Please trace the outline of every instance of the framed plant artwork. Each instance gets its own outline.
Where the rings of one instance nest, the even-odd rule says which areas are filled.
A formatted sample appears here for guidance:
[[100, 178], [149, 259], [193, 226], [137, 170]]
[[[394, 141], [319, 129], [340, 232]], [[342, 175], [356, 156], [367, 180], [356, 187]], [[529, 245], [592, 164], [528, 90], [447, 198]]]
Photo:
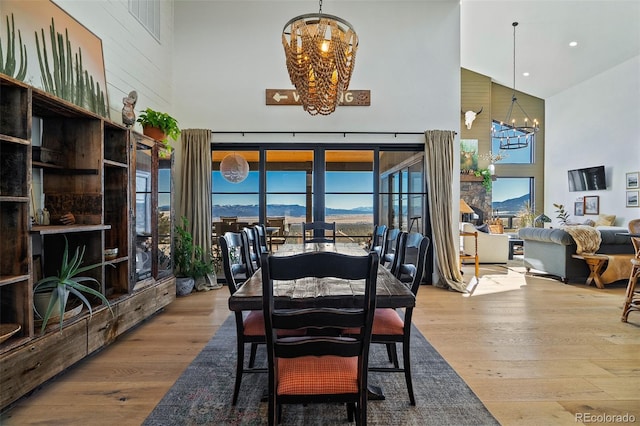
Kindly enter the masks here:
[[587, 215], [598, 215], [599, 213], [599, 196], [585, 196], [584, 199], [584, 214]]
[[20, 50], [16, 55], [16, 66], [20, 71], [14, 77], [109, 119], [109, 108], [102, 40], [51, 0], [30, 1], [16, 0], [2, 0], [2, 13], [0, 13], [0, 30], [4, 33], [6, 23], [11, 22], [11, 28], [7, 27], [5, 32], [19, 41], [16, 47]]
[[640, 206], [639, 201], [639, 197], [640, 191], [636, 190], [634, 191], [626, 191], [626, 207], [638, 207]]
[[626, 173], [626, 189], [635, 189], [640, 188], [640, 184], [639, 182], [640, 176], [640, 172], [629, 172], [631, 173]]
[[582, 201], [576, 201], [574, 204], [574, 215], [577, 216], [584, 216], [584, 202]]

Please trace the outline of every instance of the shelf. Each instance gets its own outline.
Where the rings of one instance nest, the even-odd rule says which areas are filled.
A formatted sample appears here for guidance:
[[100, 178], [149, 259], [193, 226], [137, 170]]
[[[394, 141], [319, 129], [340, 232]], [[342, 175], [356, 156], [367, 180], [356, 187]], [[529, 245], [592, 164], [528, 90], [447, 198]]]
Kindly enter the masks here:
[[124, 163], [119, 162], [105, 159], [104, 161], [104, 165], [107, 166], [121, 168], [127, 169], [128, 167], [128, 165]]
[[35, 168], [40, 168], [49, 170], [52, 173], [63, 175], [98, 175], [100, 170], [96, 169], [72, 169], [62, 166], [46, 163], [34, 161], [33, 160], [32, 165]]
[[24, 203], [29, 201], [28, 197], [10, 196], [0, 196], [0, 202], [7, 202]]
[[116, 264], [124, 262], [128, 260], [130, 258], [127, 256], [122, 256], [124, 257], [119, 257], [112, 259], [106, 259], [106, 257], [104, 263], [115, 264]]
[[111, 225], [103, 225], [99, 224], [97, 225], [50, 225], [46, 226], [40, 225], [32, 226], [31, 233], [43, 235], [68, 233], [85, 232], [105, 230], [111, 229]]
[[30, 141], [29, 140], [11, 136], [2, 134], [0, 134], [0, 141], [18, 144], [25, 145], [30, 145]]
[[29, 279], [29, 275], [20, 275], [10, 276], [0, 275], [0, 286], [2, 286], [28, 280]]

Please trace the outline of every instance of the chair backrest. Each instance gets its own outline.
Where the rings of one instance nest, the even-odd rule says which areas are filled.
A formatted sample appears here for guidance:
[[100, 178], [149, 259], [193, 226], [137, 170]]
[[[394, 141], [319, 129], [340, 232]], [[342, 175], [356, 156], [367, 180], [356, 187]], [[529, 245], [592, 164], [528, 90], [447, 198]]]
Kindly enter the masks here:
[[399, 267], [399, 271], [398, 275], [400, 279], [407, 277], [407, 281], [410, 285], [411, 291], [416, 296], [423, 278], [428, 269], [426, 265], [427, 253], [430, 243], [430, 238], [417, 233], [415, 238], [414, 236], [411, 242], [407, 241], [407, 250], [410, 244], [418, 249], [414, 263], [402, 263]]
[[390, 272], [395, 276], [398, 277], [400, 265], [404, 264], [405, 253], [407, 238], [407, 233], [401, 230], [396, 238], [395, 242], [394, 253], [393, 261], [389, 267]]
[[242, 232], [246, 235], [246, 239], [248, 242], [248, 249], [251, 260], [259, 267], [260, 255], [258, 245], [258, 241], [256, 235], [256, 231], [254, 227], [243, 227]]
[[278, 227], [279, 229], [279, 233], [284, 236], [285, 230], [285, 218], [284, 216], [280, 216], [278, 217], [267, 217], [267, 226], [274, 227]]
[[[304, 356], [313, 356], [333, 355], [344, 357], [360, 356], [359, 368], [363, 368], [362, 380], [366, 389], [367, 364], [372, 325], [375, 308], [377, 272], [379, 258], [375, 252], [371, 252], [366, 256], [351, 256], [334, 252], [313, 252], [286, 256], [262, 256], [263, 308], [270, 374], [273, 374], [274, 358], [292, 358]], [[347, 309], [333, 308], [301, 309], [274, 309], [273, 280], [291, 280], [302, 279], [307, 277], [325, 278], [330, 277], [352, 280], [364, 280], [365, 286], [364, 297], [355, 299], [356, 306]], [[298, 329], [313, 328], [315, 332], [297, 338], [278, 337], [275, 330]], [[341, 337], [331, 333], [321, 333], [323, 329], [344, 329], [353, 327], [362, 329], [363, 333], [354, 337]], [[343, 285], [339, 280], [335, 285]], [[327, 285], [331, 285], [331, 281], [327, 280]]]
[[316, 221], [314, 222], [303, 222], [302, 227], [303, 243], [336, 243], [336, 222], [322, 222]]
[[226, 223], [230, 223], [237, 222], [238, 218], [237, 216], [220, 216], [220, 221]]
[[267, 244], [266, 229], [263, 224], [258, 224], [253, 227], [255, 228], [258, 245], [259, 255], [260, 257], [263, 253], [267, 253], [269, 252]]
[[386, 239], [385, 249], [385, 253], [383, 254], [393, 253], [395, 246], [396, 240], [401, 231], [399, 228], [392, 228], [387, 230]]
[[[640, 219], [636, 219], [629, 221], [628, 228], [630, 232], [631, 233], [636, 234], [640, 234]], [[631, 239], [634, 246], [635, 252], [635, 257], [640, 259], [640, 238], [638, 238], [632, 237]]]
[[374, 250], [381, 258], [385, 254], [387, 241], [387, 235], [388, 229], [386, 225], [375, 225], [372, 236], [371, 250]]
[[250, 256], [247, 250], [248, 241], [243, 233], [238, 233], [228, 232], [219, 238], [219, 243], [222, 253], [223, 269], [226, 283], [232, 295], [244, 282], [248, 278], [254, 273], [253, 266], [250, 260]]

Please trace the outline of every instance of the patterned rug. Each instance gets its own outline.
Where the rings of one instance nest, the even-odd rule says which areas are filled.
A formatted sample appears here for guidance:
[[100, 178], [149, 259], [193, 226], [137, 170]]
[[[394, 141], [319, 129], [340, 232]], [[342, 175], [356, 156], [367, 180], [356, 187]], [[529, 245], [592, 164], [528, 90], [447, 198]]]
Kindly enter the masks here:
[[[231, 403], [235, 372], [235, 320], [230, 316], [219, 329], [217, 333], [176, 382], [143, 423], [147, 426], [191, 425], [266, 425], [267, 404], [260, 400], [267, 390], [267, 373], [244, 374], [237, 405], [233, 407]], [[368, 425], [457, 425], [495, 425], [499, 424], [482, 403], [458, 375], [414, 327], [411, 342], [413, 382], [417, 406], [410, 406], [403, 373], [369, 373], [369, 384], [381, 386], [387, 399], [368, 402]], [[282, 425], [329, 425], [348, 424], [344, 405], [311, 404], [306, 406], [288, 405], [283, 407]], [[389, 365], [383, 345], [371, 345], [370, 365]], [[266, 355], [261, 344], [255, 366], [266, 365]]]

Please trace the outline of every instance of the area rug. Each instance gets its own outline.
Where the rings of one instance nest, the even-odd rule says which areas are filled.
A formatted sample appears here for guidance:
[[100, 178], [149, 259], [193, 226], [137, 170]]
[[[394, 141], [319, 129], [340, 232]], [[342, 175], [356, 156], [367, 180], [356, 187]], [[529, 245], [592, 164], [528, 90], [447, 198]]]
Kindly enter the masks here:
[[[266, 425], [267, 404], [261, 400], [266, 391], [267, 373], [244, 373], [238, 403], [234, 408], [231, 404], [235, 372], [235, 321], [230, 315], [212, 339], [178, 379], [144, 422], [146, 426], [193, 425]], [[499, 424], [482, 403], [460, 377], [414, 327], [411, 344], [414, 393], [417, 406], [410, 406], [403, 373], [369, 373], [369, 383], [383, 388], [386, 399], [368, 401], [368, 425], [457, 425], [495, 425]], [[283, 409], [282, 425], [331, 425], [348, 424], [344, 405], [310, 404], [306, 406], [286, 405]], [[386, 351], [382, 345], [371, 345], [370, 365], [388, 365]], [[262, 344], [258, 351], [256, 366], [266, 365], [266, 355]]]

